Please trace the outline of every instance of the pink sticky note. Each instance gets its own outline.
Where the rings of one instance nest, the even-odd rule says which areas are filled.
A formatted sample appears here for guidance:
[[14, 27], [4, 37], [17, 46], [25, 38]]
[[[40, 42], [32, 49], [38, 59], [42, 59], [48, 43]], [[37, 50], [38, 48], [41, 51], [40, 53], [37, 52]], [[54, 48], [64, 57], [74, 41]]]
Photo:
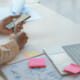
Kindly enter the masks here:
[[29, 62], [29, 67], [32, 68], [45, 68], [46, 66], [45, 59], [43, 58], [32, 58], [34, 59], [30, 59]]
[[76, 74], [80, 72], [80, 66], [76, 64], [72, 64], [68, 65], [66, 68], [65, 66], [64, 72], [66, 72]]

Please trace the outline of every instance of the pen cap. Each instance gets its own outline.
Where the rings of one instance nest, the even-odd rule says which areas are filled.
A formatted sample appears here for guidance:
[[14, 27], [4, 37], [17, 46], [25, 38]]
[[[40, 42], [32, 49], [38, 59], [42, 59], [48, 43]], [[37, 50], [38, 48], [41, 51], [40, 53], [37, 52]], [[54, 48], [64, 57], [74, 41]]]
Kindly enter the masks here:
[[12, 0], [12, 10], [11, 8], [13, 15], [20, 15], [22, 11], [22, 9], [23, 9], [25, 4], [25, 0]]

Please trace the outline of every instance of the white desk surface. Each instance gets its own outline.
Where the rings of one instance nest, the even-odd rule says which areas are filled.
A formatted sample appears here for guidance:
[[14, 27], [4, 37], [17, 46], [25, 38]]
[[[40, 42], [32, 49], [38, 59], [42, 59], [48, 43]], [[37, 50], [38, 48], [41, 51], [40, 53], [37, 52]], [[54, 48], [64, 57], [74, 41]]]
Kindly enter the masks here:
[[79, 24], [76, 24], [71, 21], [63, 16], [60, 15], [54, 11], [51, 10], [47, 8], [42, 5], [38, 4], [30, 4], [32, 5], [28, 5], [33, 9], [35, 10], [40, 14], [41, 18], [39, 20], [31, 22], [28, 22], [25, 26], [24, 24], [24, 29], [27, 33], [29, 37], [29, 44], [34, 45], [36, 47], [42, 48], [46, 48], [51, 46], [61, 44], [59, 45], [64, 44], [68, 44], [79, 43], [80, 41], [80, 36], [79, 38], [80, 32], [80, 28]]

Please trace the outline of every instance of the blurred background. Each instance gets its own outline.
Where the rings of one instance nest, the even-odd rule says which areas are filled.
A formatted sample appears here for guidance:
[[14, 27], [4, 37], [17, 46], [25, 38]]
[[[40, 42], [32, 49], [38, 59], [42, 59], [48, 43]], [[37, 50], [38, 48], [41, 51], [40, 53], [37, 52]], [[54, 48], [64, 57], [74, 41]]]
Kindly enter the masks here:
[[[78, 23], [79, 25], [80, 21], [80, 0], [26, 0], [27, 3], [39, 3], [55, 11], [61, 15], [66, 16], [64, 17], [68, 18], [76, 23]], [[5, 6], [12, 3], [10, 2], [13, 0], [0, 0], [0, 6], [3, 5]], [[16, 0], [16, 1], [17, 1], [18, 0]]]
[[40, 0], [41, 4], [42, 4], [51, 9], [54, 10], [60, 14], [70, 19], [76, 23], [80, 23], [80, 0]]

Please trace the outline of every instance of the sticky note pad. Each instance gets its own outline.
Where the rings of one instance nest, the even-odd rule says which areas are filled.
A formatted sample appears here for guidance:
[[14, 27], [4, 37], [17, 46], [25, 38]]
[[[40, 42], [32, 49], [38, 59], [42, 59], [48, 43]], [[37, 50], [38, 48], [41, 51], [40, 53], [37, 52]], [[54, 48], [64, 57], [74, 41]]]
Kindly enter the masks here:
[[28, 58], [29, 58], [40, 55], [42, 53], [40, 53], [36, 51], [33, 51], [25, 53], [25, 57]]
[[70, 73], [76, 74], [80, 72], [80, 66], [76, 64], [72, 64], [68, 65], [67, 67], [65, 67], [64, 71]]
[[45, 59], [43, 58], [32, 58], [34, 59], [30, 59], [29, 62], [29, 67], [32, 68], [45, 68], [46, 66]]

